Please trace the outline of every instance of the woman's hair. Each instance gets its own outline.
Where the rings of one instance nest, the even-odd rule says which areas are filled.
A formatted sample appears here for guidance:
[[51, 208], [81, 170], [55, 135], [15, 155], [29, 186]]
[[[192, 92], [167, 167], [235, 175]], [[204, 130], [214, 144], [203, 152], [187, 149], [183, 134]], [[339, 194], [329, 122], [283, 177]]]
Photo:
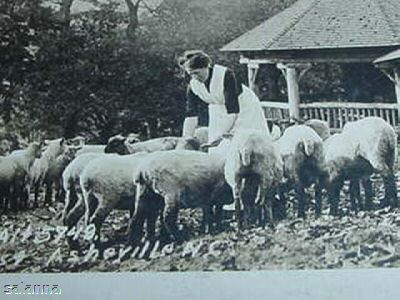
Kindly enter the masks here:
[[178, 58], [178, 65], [183, 69], [195, 69], [208, 67], [212, 62], [211, 58], [205, 53], [203, 51], [199, 50], [189, 50], [184, 52], [182, 56]]

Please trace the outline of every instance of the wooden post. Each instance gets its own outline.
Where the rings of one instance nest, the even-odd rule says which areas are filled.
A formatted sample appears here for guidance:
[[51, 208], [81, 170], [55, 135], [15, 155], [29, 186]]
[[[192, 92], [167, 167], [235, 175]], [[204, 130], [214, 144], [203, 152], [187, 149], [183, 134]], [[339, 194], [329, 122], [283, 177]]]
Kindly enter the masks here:
[[255, 85], [256, 77], [258, 72], [259, 66], [259, 64], [251, 62], [249, 62], [247, 66], [248, 68], [248, 84], [250, 89], [254, 91], [255, 91]]
[[289, 114], [290, 118], [300, 119], [300, 104], [299, 87], [298, 82], [299, 78], [298, 73], [294, 64], [286, 64], [278, 63], [277, 66], [282, 72], [284, 74], [287, 84], [288, 99], [289, 107]]
[[400, 117], [400, 66], [398, 66], [394, 68], [394, 81], [396, 96], [398, 108], [399, 115]]

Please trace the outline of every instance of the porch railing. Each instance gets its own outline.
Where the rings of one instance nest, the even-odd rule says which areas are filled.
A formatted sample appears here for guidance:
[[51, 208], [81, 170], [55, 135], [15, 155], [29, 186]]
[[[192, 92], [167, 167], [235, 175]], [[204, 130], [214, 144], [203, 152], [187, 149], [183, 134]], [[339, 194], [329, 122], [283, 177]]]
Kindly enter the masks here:
[[[376, 116], [384, 119], [394, 127], [398, 128], [400, 121], [399, 108], [397, 104], [376, 103], [332, 102], [313, 102], [315, 103], [304, 104], [300, 104], [300, 116], [304, 119], [320, 119], [328, 122], [331, 129], [340, 130], [346, 122], [360, 119], [369, 116]], [[275, 102], [261, 101], [264, 112], [267, 119], [287, 119], [289, 116], [289, 110], [288, 103], [280, 102]]]

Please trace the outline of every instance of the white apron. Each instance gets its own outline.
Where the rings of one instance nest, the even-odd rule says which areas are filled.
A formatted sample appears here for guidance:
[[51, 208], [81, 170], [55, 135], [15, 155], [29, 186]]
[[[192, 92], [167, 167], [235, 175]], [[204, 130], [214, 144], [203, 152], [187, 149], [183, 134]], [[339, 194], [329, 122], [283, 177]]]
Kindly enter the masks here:
[[[219, 65], [214, 65], [213, 73], [210, 83], [210, 93], [206, 88], [205, 84], [195, 79], [190, 80], [190, 84], [191, 90], [202, 100], [208, 103], [209, 117], [208, 141], [211, 142], [223, 134], [224, 124], [227, 120], [228, 113], [227, 113], [225, 105], [224, 88], [224, 76], [227, 68]], [[266, 120], [264, 116], [262, 108], [258, 98], [253, 91], [244, 85], [242, 85], [242, 93], [238, 96], [239, 106], [239, 113], [232, 132], [233, 134], [240, 129], [259, 129], [269, 133]], [[220, 146], [227, 143], [222, 142]]]

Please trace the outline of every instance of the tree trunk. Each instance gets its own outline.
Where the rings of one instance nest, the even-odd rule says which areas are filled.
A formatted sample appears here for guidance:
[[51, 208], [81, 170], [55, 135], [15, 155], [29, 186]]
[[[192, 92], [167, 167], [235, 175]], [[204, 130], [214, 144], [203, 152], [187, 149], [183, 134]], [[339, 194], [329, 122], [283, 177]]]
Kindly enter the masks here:
[[73, 3], [74, 0], [62, 0], [60, 10], [61, 19], [64, 25], [64, 26], [65, 29], [69, 29], [70, 25], [71, 17], [71, 7]]
[[136, 40], [136, 33], [139, 26], [139, 17], [138, 13], [139, 7], [141, 0], [137, 0], [133, 3], [132, 0], [125, 0], [126, 3], [128, 8], [129, 18], [129, 23], [126, 32], [128, 39], [133, 42]]

